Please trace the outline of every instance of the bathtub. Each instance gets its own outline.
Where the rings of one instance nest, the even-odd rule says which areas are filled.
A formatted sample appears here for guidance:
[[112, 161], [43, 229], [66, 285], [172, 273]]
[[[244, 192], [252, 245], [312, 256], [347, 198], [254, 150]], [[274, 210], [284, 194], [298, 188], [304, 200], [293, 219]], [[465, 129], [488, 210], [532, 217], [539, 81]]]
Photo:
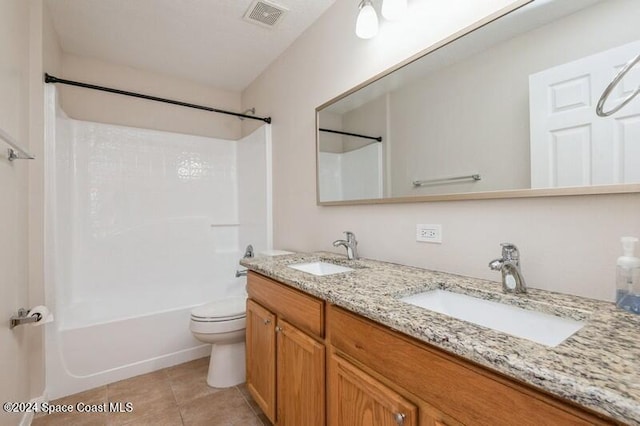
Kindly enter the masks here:
[[82, 326], [62, 327], [56, 330], [56, 323], [47, 324], [51, 329], [46, 333], [47, 379], [47, 397], [51, 400], [131, 377], [207, 356], [210, 352], [210, 345], [203, 344], [192, 337], [189, 328], [190, 311], [194, 305], [134, 317], [130, 317]]
[[149, 372], [208, 356], [211, 350], [210, 346], [195, 339], [189, 330], [190, 312], [194, 307], [217, 299], [220, 295], [216, 290], [224, 289], [226, 294], [246, 297], [246, 277], [221, 280], [217, 283], [190, 287], [176, 285], [173, 291], [149, 292], [144, 293], [129, 291], [125, 297], [118, 291], [95, 300], [65, 304], [61, 303], [54, 312], [55, 321], [45, 325], [46, 382], [47, 386], [45, 397], [51, 400]]

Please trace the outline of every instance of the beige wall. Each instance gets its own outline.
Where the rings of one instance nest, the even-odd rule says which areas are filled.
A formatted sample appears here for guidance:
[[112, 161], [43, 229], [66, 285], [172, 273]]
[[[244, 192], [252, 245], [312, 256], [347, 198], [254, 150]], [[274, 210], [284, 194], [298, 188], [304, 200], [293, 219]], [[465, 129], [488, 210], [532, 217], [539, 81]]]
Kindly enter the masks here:
[[[340, 153], [344, 152], [344, 139], [342, 135], [328, 132], [319, 132], [318, 136], [319, 138], [319, 150], [323, 152]], [[343, 117], [342, 115], [328, 112], [324, 112], [318, 119], [318, 123], [319, 127], [334, 130], [343, 130], [344, 128], [342, 123]]]
[[[19, 307], [29, 308], [28, 240], [28, 172], [29, 162], [25, 160], [7, 161], [5, 142], [0, 142], [0, 232], [2, 243], [0, 247], [0, 330], [0, 401], [27, 401], [31, 398], [29, 361], [33, 328], [21, 327], [11, 330], [7, 327], [9, 317], [15, 313]], [[0, 128], [11, 135], [25, 149], [29, 149], [30, 101], [29, 85], [30, 35], [30, 2], [22, 0], [3, 0], [0, 4], [0, 76]], [[22, 414], [10, 414], [0, 411], [0, 425], [15, 425], [20, 421]]]
[[[409, 2], [414, 9], [406, 21], [401, 24], [384, 23], [378, 36], [369, 41], [357, 39], [353, 32], [357, 9], [356, 4], [348, 0], [339, 0], [243, 93], [243, 105], [255, 106], [273, 117], [274, 175], [274, 238], [276, 247], [298, 250], [335, 250], [330, 243], [348, 229], [355, 232], [360, 242], [359, 248], [362, 256], [499, 281], [499, 274], [488, 269], [487, 263], [500, 255], [499, 242], [510, 241], [521, 247], [524, 272], [530, 286], [612, 301], [614, 291], [615, 261], [619, 253], [619, 237], [623, 235], [640, 235], [640, 194], [527, 199], [421, 203], [364, 206], [320, 207], [315, 204], [315, 144], [314, 140], [315, 108], [341, 93], [454, 32], [510, 4], [511, 0]], [[443, 244], [435, 245], [415, 242], [415, 226], [419, 223], [438, 223], [443, 225]]]
[[[75, 119], [190, 134], [236, 140], [241, 136], [241, 121], [236, 117], [124, 96], [57, 84], [61, 94], [63, 110], [71, 117]], [[64, 53], [62, 59], [62, 74], [57, 77], [130, 91], [237, 112], [241, 111], [241, 97], [239, 92], [223, 90], [166, 75], [144, 71], [120, 65]]]
[[[44, 245], [44, 203], [45, 199], [44, 182], [45, 153], [44, 144], [44, 88], [43, 77], [44, 69], [59, 73], [61, 69], [61, 60], [62, 54], [49, 12], [42, 0], [31, 0], [30, 59], [29, 71], [30, 75], [30, 151], [37, 158], [29, 163], [29, 256], [28, 260], [29, 270], [29, 306], [45, 304]], [[29, 352], [28, 356], [29, 368], [30, 398], [45, 397], [44, 327], [30, 329], [29, 337]]]
[[[0, 37], [0, 55], [7, 59], [0, 63], [2, 84], [8, 84], [0, 92], [12, 94], [0, 98], [0, 126], [14, 136], [37, 159], [9, 162], [0, 157], [0, 221], [3, 225], [3, 243], [0, 249], [0, 291], [3, 296], [0, 300], [1, 317], [7, 319], [20, 307], [28, 308], [44, 303], [43, 231], [44, 227], [43, 207], [44, 203], [43, 86], [42, 75], [45, 62], [50, 69], [60, 70], [60, 50], [46, 10], [41, 0], [0, 2], [3, 33]], [[44, 358], [43, 329], [22, 326], [14, 329], [0, 328], [0, 400], [23, 402], [42, 396], [44, 391]], [[1, 412], [0, 425], [18, 423], [22, 415], [11, 416]]]

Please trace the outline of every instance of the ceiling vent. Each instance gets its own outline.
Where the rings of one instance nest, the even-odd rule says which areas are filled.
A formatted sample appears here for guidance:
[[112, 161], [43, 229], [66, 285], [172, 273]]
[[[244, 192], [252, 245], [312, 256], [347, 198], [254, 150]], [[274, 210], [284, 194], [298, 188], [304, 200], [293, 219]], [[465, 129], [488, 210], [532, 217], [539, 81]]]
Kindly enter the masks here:
[[244, 19], [250, 22], [266, 27], [273, 28], [277, 26], [288, 10], [281, 6], [265, 0], [255, 0], [250, 6], [244, 16]]

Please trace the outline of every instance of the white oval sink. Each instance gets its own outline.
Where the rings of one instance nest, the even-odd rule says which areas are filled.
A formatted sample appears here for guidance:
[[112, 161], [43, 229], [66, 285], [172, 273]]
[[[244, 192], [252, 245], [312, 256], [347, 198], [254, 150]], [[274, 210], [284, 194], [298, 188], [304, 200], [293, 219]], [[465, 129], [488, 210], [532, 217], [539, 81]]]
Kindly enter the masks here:
[[353, 269], [348, 267], [320, 261], [317, 262], [288, 265], [288, 267], [294, 269], [311, 274], [318, 276], [323, 276], [353, 271]]
[[438, 289], [402, 298], [399, 300], [413, 305], [492, 329], [501, 332], [553, 347], [557, 346], [584, 326], [584, 322], [564, 318], [541, 312], [524, 309], [510, 305]]

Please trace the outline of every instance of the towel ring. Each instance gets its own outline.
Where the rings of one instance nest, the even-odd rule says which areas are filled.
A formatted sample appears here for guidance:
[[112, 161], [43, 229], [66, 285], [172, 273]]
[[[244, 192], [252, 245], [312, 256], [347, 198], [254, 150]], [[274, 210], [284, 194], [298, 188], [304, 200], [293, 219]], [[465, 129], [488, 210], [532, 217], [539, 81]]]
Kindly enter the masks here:
[[608, 111], [604, 111], [604, 104], [617, 85], [624, 77], [640, 60], [640, 54], [627, 63], [620, 71], [604, 91], [596, 107], [596, 114], [601, 117], [607, 117], [617, 112], [637, 96], [640, 92], [640, 86], [617, 106]]

